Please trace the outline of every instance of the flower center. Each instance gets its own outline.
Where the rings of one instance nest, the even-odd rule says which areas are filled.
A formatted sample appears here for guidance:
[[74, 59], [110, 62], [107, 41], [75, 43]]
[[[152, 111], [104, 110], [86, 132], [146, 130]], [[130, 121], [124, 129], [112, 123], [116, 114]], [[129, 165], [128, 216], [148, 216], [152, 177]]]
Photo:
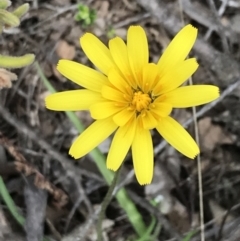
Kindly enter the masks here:
[[138, 91], [134, 93], [132, 101], [132, 104], [138, 112], [140, 112], [144, 109], [147, 109], [150, 103], [151, 103], [151, 99], [148, 94], [146, 94], [141, 91]]

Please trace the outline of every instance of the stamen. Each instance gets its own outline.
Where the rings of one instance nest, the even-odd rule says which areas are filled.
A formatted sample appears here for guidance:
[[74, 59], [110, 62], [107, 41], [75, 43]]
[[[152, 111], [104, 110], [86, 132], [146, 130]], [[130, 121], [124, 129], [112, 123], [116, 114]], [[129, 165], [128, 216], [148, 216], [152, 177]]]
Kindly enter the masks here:
[[131, 106], [130, 106], [126, 108], [128, 109], [126, 110], [132, 111], [135, 109]]
[[144, 109], [147, 109], [150, 103], [151, 103], [151, 99], [148, 94], [143, 93], [142, 91], [139, 91], [134, 93], [132, 101], [132, 105], [135, 107], [136, 111], [140, 112]]
[[151, 106], [151, 108], [155, 108], [156, 106], [156, 105], [152, 103]]

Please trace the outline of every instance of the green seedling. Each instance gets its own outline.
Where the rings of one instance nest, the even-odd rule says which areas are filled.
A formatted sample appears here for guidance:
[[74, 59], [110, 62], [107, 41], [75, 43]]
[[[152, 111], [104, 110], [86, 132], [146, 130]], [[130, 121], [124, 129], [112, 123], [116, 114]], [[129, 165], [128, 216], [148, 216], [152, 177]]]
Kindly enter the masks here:
[[92, 9], [90, 9], [87, 5], [81, 4], [78, 5], [78, 10], [74, 18], [75, 18], [75, 21], [80, 22], [81, 22], [84, 27], [90, 26], [91, 25], [95, 22], [96, 18], [96, 11]]

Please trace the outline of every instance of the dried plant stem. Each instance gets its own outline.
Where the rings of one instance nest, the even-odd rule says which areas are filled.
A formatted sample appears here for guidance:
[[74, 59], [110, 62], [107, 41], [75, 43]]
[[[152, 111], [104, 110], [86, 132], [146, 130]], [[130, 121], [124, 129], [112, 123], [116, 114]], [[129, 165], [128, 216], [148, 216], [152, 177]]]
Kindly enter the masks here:
[[[201, 154], [197, 155], [197, 161], [198, 179], [199, 197], [200, 216], [200, 225], [201, 241], [205, 241], [204, 224], [204, 212], [203, 197], [202, 180], [201, 163], [201, 159], [200, 155]], [[193, 120], [194, 124], [194, 130], [196, 142], [197, 143], [199, 147], [200, 146], [199, 137], [199, 133], [197, 120], [196, 111], [196, 107], [192, 107]], [[181, 0], [179, 0], [179, 6], [181, 17], [182, 22], [184, 25], [184, 22], [182, 4]], [[189, 80], [189, 85], [193, 85], [192, 77], [190, 77]]]
[[[201, 160], [200, 153], [197, 157], [197, 162], [198, 178], [199, 196], [200, 217], [200, 225], [201, 237], [201, 241], [205, 241], [204, 218], [204, 213], [203, 196], [202, 179], [202, 174], [201, 169], [202, 171], [201, 164]], [[196, 109], [194, 106], [192, 109], [193, 113], [195, 138], [198, 145], [199, 146], [200, 146], [199, 139], [199, 133], [196, 114]], [[189, 83], [190, 81], [190, 85], [192, 85], [192, 80], [190, 77]]]
[[114, 190], [116, 186], [120, 172], [120, 168], [121, 169], [120, 167], [117, 172], [115, 174], [111, 184], [109, 187], [108, 191], [101, 205], [101, 210], [99, 214], [97, 225], [97, 241], [103, 241], [102, 230], [102, 224], [103, 220], [105, 217], [105, 212], [112, 198]]

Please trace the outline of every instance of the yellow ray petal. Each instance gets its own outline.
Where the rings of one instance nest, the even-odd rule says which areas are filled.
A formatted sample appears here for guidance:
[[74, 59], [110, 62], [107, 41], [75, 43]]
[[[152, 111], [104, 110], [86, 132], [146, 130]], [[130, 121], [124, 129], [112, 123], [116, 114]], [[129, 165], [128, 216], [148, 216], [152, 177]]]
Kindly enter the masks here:
[[141, 119], [143, 126], [144, 129], [152, 129], [156, 127], [158, 123], [155, 117], [154, 118], [154, 114], [150, 111], [146, 111], [142, 113], [139, 117]]
[[91, 62], [101, 71], [106, 75], [108, 75], [108, 72], [110, 68], [115, 67], [115, 64], [113, 60], [109, 50], [97, 37], [90, 33], [86, 33], [83, 37], [80, 38], [80, 44], [84, 52]]
[[91, 151], [91, 150], [97, 146], [109, 136], [117, 129], [117, 125], [113, 122], [112, 118], [108, 118], [108, 119], [101, 120], [97, 120], [86, 129], [73, 143], [69, 151], [69, 154], [75, 158], [76, 159], [77, 159], [85, 155]]
[[109, 41], [109, 48], [113, 59], [124, 77], [130, 82], [133, 87], [136, 87], [136, 85], [134, 81], [133, 80], [132, 82], [133, 78], [129, 78], [132, 74], [128, 58], [127, 46], [126, 45], [122, 39], [118, 37], [115, 37]]
[[136, 120], [133, 118], [128, 124], [123, 126], [119, 128], [114, 136], [107, 158], [107, 168], [112, 169], [110, 170], [116, 171], [119, 167], [123, 161], [127, 154], [128, 150], [129, 150], [133, 140], [135, 132], [136, 126]]
[[186, 86], [178, 88], [159, 97], [159, 100], [161, 100], [165, 102], [169, 102], [172, 106], [174, 108], [184, 108], [201, 105], [212, 101], [218, 98], [219, 96], [219, 88], [215, 86], [209, 85], [195, 85], [191, 86]]
[[148, 63], [148, 64], [144, 66], [142, 76], [143, 74], [142, 80], [142, 84], [141, 82], [140, 88], [146, 93], [153, 89], [157, 82], [159, 78], [159, 71], [157, 65], [156, 65], [152, 63]]
[[109, 71], [108, 78], [111, 84], [119, 90], [124, 93], [127, 93], [132, 94], [132, 91], [131, 84], [126, 81], [120, 74], [117, 70], [113, 68]]
[[85, 110], [89, 109], [90, 105], [91, 105], [100, 101], [104, 99], [102, 97], [99, 93], [88, 90], [74, 90], [70, 91], [65, 91], [52, 94], [46, 97], [45, 101], [46, 107], [46, 108], [57, 111], [70, 111]]
[[135, 115], [135, 111], [131, 110], [128, 109], [130, 108], [124, 108], [123, 110], [113, 116], [113, 119], [115, 123], [119, 126], [123, 126], [124, 125]]
[[154, 167], [153, 158], [153, 147], [151, 135], [149, 130], [144, 129], [138, 125], [137, 126], [136, 131], [132, 146], [132, 152], [134, 168], [137, 180], [141, 184], [139, 185], [143, 185], [151, 183], [153, 175], [153, 165]]
[[166, 72], [171, 71], [174, 66], [178, 63], [186, 59], [196, 40], [197, 36], [197, 29], [193, 27], [193, 26], [189, 24], [182, 28], [173, 39], [166, 49], [163, 54], [160, 58], [158, 62], [158, 64], [161, 75], [164, 75]]
[[151, 112], [155, 114], [159, 117], [165, 117], [169, 115], [170, 115], [170, 114], [172, 110], [172, 105], [170, 103], [158, 102], [158, 99], [156, 99], [156, 100], [152, 105], [151, 103], [150, 108]]
[[120, 102], [126, 103], [127, 101], [126, 102], [127, 95], [113, 88], [106, 85], [102, 87], [102, 96], [107, 99], [115, 101]]
[[181, 85], [196, 71], [198, 67], [198, 63], [197, 63], [195, 58], [191, 58], [184, 61], [180, 63], [170, 71], [165, 74], [159, 81], [155, 87], [153, 91], [153, 94], [157, 96], [158, 95], [169, 92], [169, 91], [173, 90]]
[[149, 59], [148, 44], [146, 34], [142, 27], [138, 26], [132, 26], [128, 29], [127, 38], [127, 46], [129, 62], [136, 81], [137, 83], [141, 82], [142, 76], [142, 71], [143, 67], [147, 64]]
[[58, 71], [67, 78], [79, 85], [91, 90], [101, 92], [101, 90], [102, 86], [108, 82], [108, 80], [106, 76], [95, 70], [73, 61], [67, 60], [61, 60], [58, 62], [57, 69]]
[[114, 114], [122, 110], [125, 107], [116, 106], [114, 102], [109, 101], [109, 102], [104, 101], [101, 102], [92, 104], [89, 109], [90, 109], [90, 111], [92, 118], [97, 119], [103, 119], [113, 115]]
[[193, 159], [200, 153], [199, 148], [196, 143], [186, 130], [176, 121], [173, 118], [169, 117], [165, 117], [160, 120], [159, 124], [156, 129], [165, 140], [176, 149], [183, 154], [188, 157], [192, 159]]

